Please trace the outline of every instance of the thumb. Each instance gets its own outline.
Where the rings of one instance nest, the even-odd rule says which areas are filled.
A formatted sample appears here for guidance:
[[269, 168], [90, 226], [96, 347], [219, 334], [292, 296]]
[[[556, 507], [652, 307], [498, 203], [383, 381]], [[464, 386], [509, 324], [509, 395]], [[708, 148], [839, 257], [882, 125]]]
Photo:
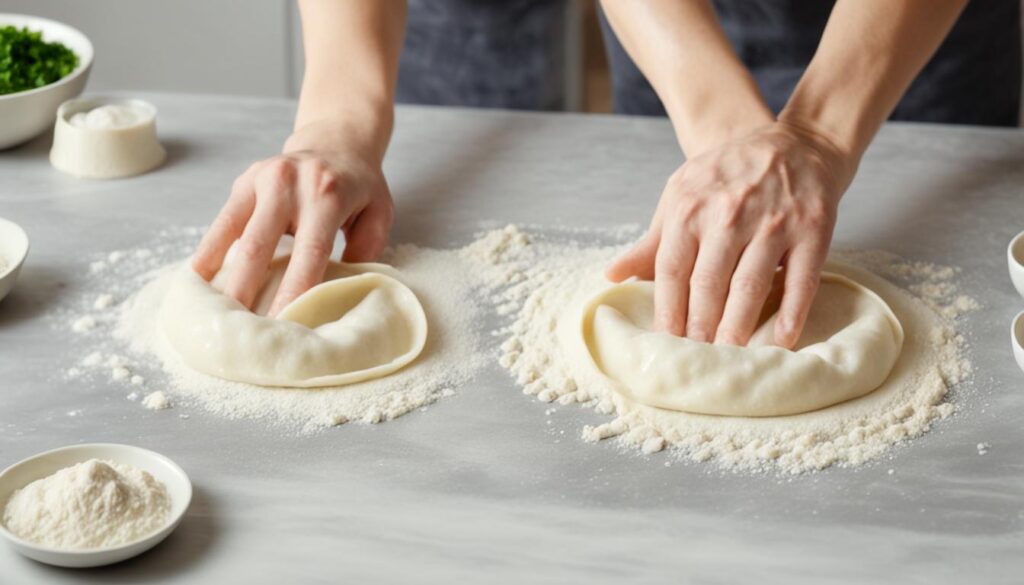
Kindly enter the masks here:
[[366, 262], [376, 260], [386, 246], [394, 215], [392, 199], [388, 195], [375, 198], [356, 218], [345, 230], [346, 244], [343, 255], [343, 262]]

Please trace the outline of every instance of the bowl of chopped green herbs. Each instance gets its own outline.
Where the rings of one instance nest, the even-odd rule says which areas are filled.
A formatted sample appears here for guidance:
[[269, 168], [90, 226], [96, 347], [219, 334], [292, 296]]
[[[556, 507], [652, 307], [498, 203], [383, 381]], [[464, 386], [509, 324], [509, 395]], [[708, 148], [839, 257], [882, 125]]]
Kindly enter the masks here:
[[60, 22], [33, 16], [0, 13], [0, 150], [23, 143], [53, 127], [57, 109], [61, 103], [80, 94], [85, 86], [93, 59], [93, 47], [87, 37], [79, 31]]

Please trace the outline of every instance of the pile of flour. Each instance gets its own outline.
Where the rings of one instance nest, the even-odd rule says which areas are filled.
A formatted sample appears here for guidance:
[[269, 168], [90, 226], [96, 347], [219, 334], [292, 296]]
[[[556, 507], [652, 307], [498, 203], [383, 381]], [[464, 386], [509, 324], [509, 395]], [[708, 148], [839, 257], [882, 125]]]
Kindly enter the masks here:
[[313, 389], [273, 388], [223, 380], [196, 371], [183, 364], [159, 330], [157, 315], [174, 269], [196, 247], [200, 229], [170, 230], [158, 236], [153, 247], [142, 250], [122, 250], [104, 256], [91, 264], [93, 288], [77, 309], [62, 318], [63, 324], [88, 339], [92, 350], [67, 372], [67, 376], [110, 380], [125, 386], [130, 400], [138, 400], [144, 392], [143, 406], [155, 410], [174, 407], [199, 407], [224, 417], [253, 419], [310, 432], [352, 421], [372, 424], [390, 420], [454, 394], [490, 361], [479, 325], [486, 308], [473, 299], [480, 284], [472, 265], [458, 250], [439, 250], [403, 244], [387, 251], [382, 260], [402, 272], [404, 282], [416, 293], [428, 317], [428, 338], [424, 350], [414, 362], [390, 376], [354, 384]]
[[918, 263], [908, 263], [882, 252], [851, 252], [836, 255], [838, 259], [903, 283], [909, 290], [902, 290], [879, 279], [878, 287], [885, 286], [909, 335], [899, 362], [883, 388], [863, 398], [812, 413], [788, 417], [754, 418], [705, 416], [669, 411], [635, 404], [615, 392], [609, 380], [575, 371], [563, 354], [555, 331], [560, 317], [607, 285], [601, 274], [607, 262], [623, 250], [623, 246], [589, 246], [559, 238], [543, 242], [511, 226], [500, 232], [493, 232], [469, 249], [493, 288], [492, 299], [500, 313], [512, 315], [501, 349], [500, 364], [512, 372], [523, 391], [545, 402], [580, 403], [612, 417], [607, 423], [582, 429], [583, 440], [597, 441], [614, 437], [649, 454], [671, 447], [675, 456], [694, 461], [709, 461], [732, 470], [801, 472], [834, 466], [855, 466], [875, 457], [893, 445], [926, 432], [936, 419], [948, 417], [955, 409], [946, 399], [948, 387], [962, 380], [970, 372], [962, 338], [953, 327], [958, 314], [978, 306], [971, 298], [956, 294], [953, 269]]
[[147, 472], [129, 465], [93, 459], [61, 470], [50, 476], [33, 482], [13, 494], [6, 504], [3, 515], [3, 524], [16, 536], [32, 543], [63, 550], [95, 549], [127, 544], [155, 532], [166, 524], [170, 511], [170, 499], [165, 486]]

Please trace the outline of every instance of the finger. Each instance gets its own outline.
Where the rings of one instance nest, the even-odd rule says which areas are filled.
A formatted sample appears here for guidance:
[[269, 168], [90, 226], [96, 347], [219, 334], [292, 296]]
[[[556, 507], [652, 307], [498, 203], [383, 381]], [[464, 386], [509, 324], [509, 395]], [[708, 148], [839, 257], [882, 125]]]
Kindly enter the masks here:
[[654, 327], [656, 331], [664, 331], [680, 337], [686, 330], [690, 277], [698, 250], [698, 243], [695, 237], [679, 223], [670, 223], [666, 228], [655, 257]]
[[730, 281], [736, 266], [741, 250], [746, 242], [736, 238], [715, 237], [700, 243], [699, 252], [689, 281], [690, 291], [686, 332], [686, 336], [697, 341], [712, 342], [722, 316]]
[[192, 260], [192, 268], [207, 281], [212, 279], [222, 267], [226, 255], [231, 246], [241, 235], [254, 210], [256, 202], [254, 193], [252, 172], [246, 172], [235, 181], [229, 198], [202, 239]]
[[810, 242], [792, 249], [786, 262], [783, 294], [776, 322], [774, 335], [776, 343], [783, 347], [792, 349], [798, 341], [801, 334], [819, 285], [821, 271], [827, 255], [827, 244], [822, 242]]
[[251, 307], [264, 281], [278, 241], [284, 235], [288, 222], [288, 217], [281, 199], [261, 191], [257, 196], [258, 200], [255, 210], [238, 243], [238, 262], [232, 266], [230, 277], [224, 291], [226, 295], [234, 298], [247, 307]]
[[267, 316], [274, 316], [296, 298], [321, 282], [328, 264], [340, 223], [340, 212], [336, 211], [333, 206], [320, 206], [320, 209], [313, 209], [300, 217], [290, 261]]
[[345, 230], [346, 242], [343, 258], [345, 262], [362, 262], [373, 261], [380, 255], [387, 243], [389, 234], [393, 221], [393, 206], [390, 196], [373, 198], [371, 202], [355, 219]]
[[644, 280], [652, 280], [655, 275], [655, 262], [661, 234], [660, 228], [650, 230], [632, 247], [609, 263], [605, 270], [605, 277], [612, 282], [620, 282], [634, 276]]
[[715, 342], [736, 345], [746, 345], [757, 326], [759, 317], [770, 292], [778, 264], [785, 251], [785, 247], [782, 241], [765, 238], [756, 238], [750, 242], [742, 253], [729, 285], [728, 294], [722, 317], [715, 338]]

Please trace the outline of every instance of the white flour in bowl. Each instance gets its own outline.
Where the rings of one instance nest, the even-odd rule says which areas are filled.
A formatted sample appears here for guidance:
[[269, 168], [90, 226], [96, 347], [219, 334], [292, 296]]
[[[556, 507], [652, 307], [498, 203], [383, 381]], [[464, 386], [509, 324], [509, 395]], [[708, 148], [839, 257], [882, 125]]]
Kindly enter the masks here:
[[936, 419], [948, 417], [955, 408], [946, 398], [949, 386], [963, 379], [971, 368], [963, 354], [964, 342], [953, 326], [959, 313], [978, 307], [972, 299], [956, 294], [953, 269], [903, 261], [881, 252], [851, 252], [837, 255], [842, 260], [889, 278], [905, 281], [910, 293], [880, 279], [872, 286], [884, 288], [909, 333], [899, 363], [882, 388], [862, 398], [815, 412], [797, 416], [756, 418], [695, 415], [638, 405], [617, 394], [607, 379], [574, 371], [562, 352], [556, 333], [557, 321], [581, 298], [588, 298], [606, 285], [601, 270], [623, 247], [587, 246], [574, 242], [538, 241], [511, 228], [477, 242], [491, 252], [473, 254], [494, 287], [494, 301], [500, 313], [514, 316], [501, 349], [500, 364], [511, 371], [524, 392], [545, 402], [580, 403], [612, 417], [607, 423], [582, 429], [583, 440], [596, 441], [615, 437], [649, 455], [671, 446], [675, 455], [693, 461], [709, 461], [732, 470], [801, 472], [834, 466], [854, 466], [876, 457], [892, 445], [925, 433]]
[[50, 476], [33, 482], [13, 494], [4, 508], [3, 523], [10, 532], [24, 540], [54, 549], [73, 550], [113, 547], [133, 542], [157, 531], [166, 524], [170, 511], [170, 498], [164, 485], [145, 471], [129, 465], [92, 459], [61, 470]]

